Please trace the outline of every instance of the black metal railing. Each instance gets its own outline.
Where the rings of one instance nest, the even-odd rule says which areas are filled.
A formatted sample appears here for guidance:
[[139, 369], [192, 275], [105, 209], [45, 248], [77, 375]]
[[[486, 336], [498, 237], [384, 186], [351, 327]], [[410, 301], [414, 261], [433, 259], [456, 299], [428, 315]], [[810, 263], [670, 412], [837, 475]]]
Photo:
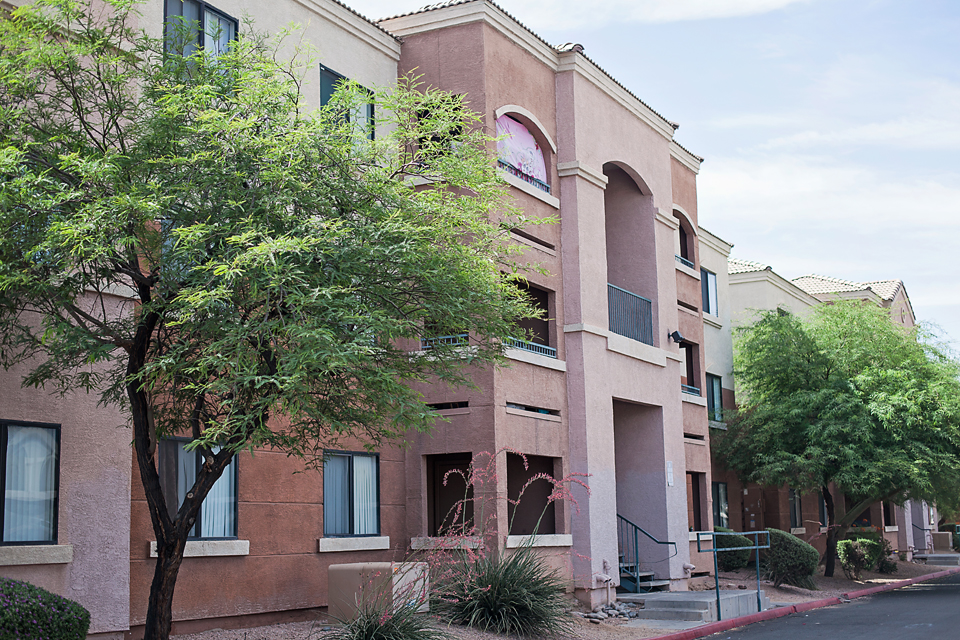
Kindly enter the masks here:
[[508, 163], [502, 160], [498, 159], [498, 167], [502, 170], [528, 183], [549, 194], [551, 193], [551, 189], [550, 185], [528, 174]]
[[608, 300], [609, 328], [612, 332], [653, 346], [652, 302], [648, 299], [611, 284], [608, 284]]

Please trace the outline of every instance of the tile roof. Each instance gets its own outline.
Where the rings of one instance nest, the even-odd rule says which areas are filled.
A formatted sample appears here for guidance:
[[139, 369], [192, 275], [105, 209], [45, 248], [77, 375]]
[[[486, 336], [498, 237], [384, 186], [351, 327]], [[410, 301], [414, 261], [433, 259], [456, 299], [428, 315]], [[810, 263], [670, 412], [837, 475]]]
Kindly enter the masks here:
[[892, 301], [904, 286], [901, 279], [860, 282], [851, 281], [811, 274], [797, 278], [792, 281], [795, 285], [812, 295], [834, 293], [865, 291], [870, 290], [882, 299]]
[[399, 43], [400, 40], [397, 36], [391, 33], [378, 24], [378, 21], [373, 20], [365, 16], [346, 4], [338, 0], [330, 0], [335, 4], [345, 9], [373, 26]]
[[[415, 15], [449, 7], [477, 2], [484, 2], [493, 6], [515, 22], [521, 27], [547, 46], [557, 52], [577, 51], [582, 55], [602, 73], [631, 96], [646, 107], [655, 115], [669, 125], [675, 131], [680, 125], [669, 120], [636, 95], [593, 60], [584, 54], [582, 46], [569, 43], [558, 46], [552, 45], [515, 17], [491, 0], [448, 0], [444, 2], [430, 4], [416, 10], [384, 18], [380, 22], [392, 19]], [[683, 149], [703, 162], [703, 159], [688, 150]]]
[[735, 274], [753, 272], [759, 272], [773, 269], [769, 266], [761, 263], [734, 258], [728, 258], [728, 274]]

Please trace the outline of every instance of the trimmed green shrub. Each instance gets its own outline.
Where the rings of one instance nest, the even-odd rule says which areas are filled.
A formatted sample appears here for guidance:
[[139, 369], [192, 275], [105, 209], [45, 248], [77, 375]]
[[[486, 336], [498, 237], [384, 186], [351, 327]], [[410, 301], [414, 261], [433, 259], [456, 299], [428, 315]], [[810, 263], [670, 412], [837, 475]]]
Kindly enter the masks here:
[[847, 578], [857, 580], [861, 580], [861, 572], [869, 567], [867, 546], [873, 543], [873, 541], [867, 540], [842, 540], [837, 543], [837, 550], [843, 571]]
[[[734, 571], [745, 567], [749, 562], [751, 554], [750, 549], [736, 551], [726, 551], [717, 553], [717, 559], [719, 570], [724, 571]], [[753, 541], [746, 537], [741, 535], [724, 535], [714, 537], [714, 544], [717, 549], [724, 549], [744, 547], [749, 547], [753, 546]], [[722, 527], [715, 527], [715, 532], [722, 533], [735, 533], [733, 530]]]
[[864, 568], [867, 570], [874, 570], [882, 556], [883, 550], [883, 546], [881, 540], [871, 539], [858, 539], [857, 542], [859, 542], [865, 554], [865, 561]]
[[766, 552], [769, 576], [773, 580], [774, 586], [778, 587], [782, 584], [787, 584], [811, 590], [818, 590], [812, 577], [818, 565], [819, 555], [815, 548], [793, 535], [777, 529], [768, 528], [770, 540], [770, 547]]
[[877, 571], [884, 574], [892, 574], [897, 572], [898, 568], [896, 561], [892, 560], [891, 557], [893, 555], [894, 551], [890, 542], [886, 538], [882, 538], [880, 542], [881, 548], [880, 556], [876, 566]]
[[0, 640], [18, 640], [28, 638], [42, 638], [46, 640], [85, 640], [90, 621], [90, 614], [86, 609], [77, 603], [25, 582], [0, 577]]
[[486, 631], [504, 635], [516, 635], [522, 637], [563, 635], [572, 632], [572, 618], [568, 615], [563, 583], [554, 571], [548, 568], [532, 547], [522, 546], [509, 555], [494, 552], [488, 555], [470, 557], [464, 554], [434, 587], [431, 608], [448, 621]]

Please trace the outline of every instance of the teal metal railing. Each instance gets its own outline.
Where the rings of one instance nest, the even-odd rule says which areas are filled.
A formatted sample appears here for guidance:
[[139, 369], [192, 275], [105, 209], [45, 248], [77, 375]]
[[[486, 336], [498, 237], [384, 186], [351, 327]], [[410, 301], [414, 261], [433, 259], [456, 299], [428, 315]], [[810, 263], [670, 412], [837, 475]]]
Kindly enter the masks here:
[[640, 544], [646, 538], [658, 545], [673, 546], [673, 553], [665, 559], [666, 561], [678, 554], [676, 542], [661, 541], [637, 525], [621, 515], [617, 513], [618, 531], [619, 560], [621, 578], [628, 577], [632, 582], [636, 592], [640, 592], [640, 569], [641, 563]]
[[701, 390], [697, 387], [685, 384], [681, 384], [681, 388], [682, 392], [688, 394], [697, 396], [701, 396]]
[[426, 338], [421, 338], [421, 347], [423, 350], [427, 350], [439, 345], [464, 345], [468, 343], [468, 334], [466, 333], [459, 334]]
[[556, 348], [536, 343], [515, 338], [509, 338], [507, 341], [508, 345], [514, 348], [523, 350], [553, 358], [557, 358], [557, 352]]
[[679, 255], [675, 255], [676, 261], [691, 269], [695, 267], [695, 263], [690, 260]]
[[498, 159], [498, 167], [508, 173], [524, 181], [549, 194], [551, 193], [551, 189], [550, 185], [526, 173], [503, 160]]
[[608, 301], [609, 327], [612, 332], [652, 346], [653, 344], [652, 301], [609, 283], [608, 284]]

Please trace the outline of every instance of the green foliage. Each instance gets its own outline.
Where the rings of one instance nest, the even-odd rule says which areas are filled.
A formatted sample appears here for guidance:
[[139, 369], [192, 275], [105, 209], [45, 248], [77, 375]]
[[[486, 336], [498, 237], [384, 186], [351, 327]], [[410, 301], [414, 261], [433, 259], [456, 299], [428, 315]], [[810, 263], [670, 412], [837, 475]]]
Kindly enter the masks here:
[[562, 580], [544, 562], [533, 547], [525, 545], [508, 554], [493, 553], [482, 556], [463, 554], [439, 584], [435, 584], [431, 606], [444, 618], [454, 623], [470, 626], [480, 630], [500, 634], [524, 637], [555, 636], [570, 632], [571, 626]]
[[814, 590], [818, 589], [812, 578], [817, 567], [819, 559], [819, 554], [814, 547], [793, 535], [777, 529], [767, 528], [770, 535], [770, 547], [765, 554], [768, 566], [768, 572], [776, 587], [782, 584], [788, 584], [806, 589]]
[[[751, 555], [751, 550], [740, 550], [738, 551], [731, 551], [719, 552], [717, 555], [718, 566], [721, 571], [733, 571], [745, 567], [749, 562]], [[724, 549], [744, 547], [749, 547], [753, 546], [753, 541], [744, 536], [736, 535], [726, 535], [722, 536], [715, 536], [714, 541], [714, 545], [719, 549]], [[715, 527], [715, 531], [721, 533], [735, 533], [732, 529], [721, 527]]]
[[366, 603], [360, 607], [354, 619], [341, 621], [342, 625], [329, 632], [319, 636], [328, 640], [449, 640], [452, 636], [435, 627], [431, 618], [417, 613], [418, 606], [392, 606], [383, 598], [378, 598], [371, 602]]
[[960, 501], [960, 488], [955, 470], [960, 464], [960, 368], [955, 358], [924, 331], [907, 330], [892, 322], [888, 311], [873, 304], [837, 301], [816, 307], [805, 320], [781, 310], [762, 313], [756, 323], [738, 330], [734, 370], [740, 387], [737, 413], [728, 422], [728, 431], [712, 440], [716, 456], [750, 481], [773, 485], [788, 484], [801, 490], [819, 490], [835, 482], [840, 491], [855, 498], [855, 506], [839, 519], [840, 537], [865, 505], [881, 500], [923, 499], [947, 506]]
[[849, 579], [860, 580], [862, 571], [872, 566], [868, 558], [869, 554], [868, 547], [874, 541], [866, 540], [843, 540], [838, 542], [837, 546], [837, 550], [844, 573]]
[[0, 640], [19, 640], [23, 638], [33, 638], [49, 640], [85, 640], [90, 623], [90, 614], [86, 609], [77, 603], [25, 582], [0, 577]]

